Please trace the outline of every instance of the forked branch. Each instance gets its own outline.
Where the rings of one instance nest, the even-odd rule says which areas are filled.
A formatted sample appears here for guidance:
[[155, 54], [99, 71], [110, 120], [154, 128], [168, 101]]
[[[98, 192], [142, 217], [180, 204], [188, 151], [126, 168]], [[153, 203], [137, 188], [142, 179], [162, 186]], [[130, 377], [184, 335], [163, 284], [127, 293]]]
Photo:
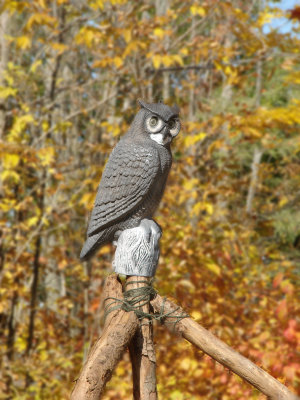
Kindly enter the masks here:
[[[145, 317], [141, 322], [141, 326], [137, 330], [129, 346], [130, 356], [132, 366], [133, 380], [133, 396], [134, 400], [157, 400], [156, 375], [156, 362], [155, 351], [153, 341], [153, 327], [151, 321]], [[127, 284], [130, 283], [130, 289], [140, 288], [145, 286], [145, 281], [150, 280], [148, 278], [137, 276], [127, 277]], [[149, 302], [140, 307], [143, 312], [149, 314]]]
[[[99, 400], [107, 382], [110, 380], [113, 371], [123, 354], [137, 329], [139, 325], [139, 321], [134, 312], [126, 312], [119, 309], [109, 313], [106, 319], [104, 329], [102, 334], [93, 347], [83, 368], [78, 379], [71, 395], [71, 400]], [[113, 274], [106, 279], [105, 292], [105, 303], [113, 303], [111, 297], [122, 299], [122, 287], [115, 274]]]

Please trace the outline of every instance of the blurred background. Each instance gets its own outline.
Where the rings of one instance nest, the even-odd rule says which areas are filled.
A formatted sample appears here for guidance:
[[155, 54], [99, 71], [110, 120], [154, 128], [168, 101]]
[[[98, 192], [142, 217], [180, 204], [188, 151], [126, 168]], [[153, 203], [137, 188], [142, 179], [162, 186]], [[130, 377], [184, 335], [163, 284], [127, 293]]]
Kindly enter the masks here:
[[[127, 129], [138, 109], [137, 98], [178, 104], [181, 109], [182, 129], [173, 146], [174, 164], [157, 219], [163, 230], [160, 261], [155, 284], [161, 295], [170, 295], [201, 324], [296, 392], [300, 393], [300, 334], [299, 305], [300, 229], [300, 62], [300, 4], [295, 1], [231, 0], [182, 1], [84, 0], [3, 0], [0, 11], [0, 297], [0, 399], [67, 399], [90, 345], [100, 333], [103, 323], [101, 293], [105, 277], [111, 270], [112, 247], [106, 246], [89, 263], [81, 263], [78, 258], [85, 236], [88, 217], [105, 162], [112, 148]], [[258, 392], [203, 354], [161, 327], [155, 326], [159, 396], [164, 400], [237, 399], [263, 399]], [[126, 353], [108, 386], [104, 399], [131, 399], [131, 373]]]

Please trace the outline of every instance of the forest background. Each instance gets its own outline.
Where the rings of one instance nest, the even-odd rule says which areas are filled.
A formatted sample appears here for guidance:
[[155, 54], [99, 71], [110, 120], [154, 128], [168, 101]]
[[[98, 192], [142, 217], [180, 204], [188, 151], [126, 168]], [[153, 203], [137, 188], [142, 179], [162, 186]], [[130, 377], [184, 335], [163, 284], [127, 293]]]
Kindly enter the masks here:
[[[112, 148], [128, 127], [138, 109], [137, 98], [178, 104], [181, 108], [182, 130], [173, 146], [174, 164], [157, 219], [163, 230], [160, 261], [155, 284], [162, 295], [171, 295], [201, 324], [296, 392], [300, 393], [299, 358], [300, 332], [299, 305], [300, 227], [300, 110], [299, 28], [300, 6], [283, 12], [277, 2], [205, 0], [201, 1], [65, 0], [4, 1], [1, 6], [0, 103], [0, 369], [0, 399], [67, 399], [90, 345], [101, 332], [102, 322], [101, 293], [105, 277], [111, 270], [112, 246], [106, 246], [89, 263], [80, 263], [78, 257], [84, 240], [88, 217], [105, 162]], [[264, 398], [258, 392], [203, 354], [159, 326], [155, 326], [159, 396], [166, 400], [230, 399], [235, 400]], [[108, 386], [104, 399], [131, 399], [131, 375], [127, 353]], [[272, 19], [277, 17], [290, 19], [288, 31], [272, 28]]]

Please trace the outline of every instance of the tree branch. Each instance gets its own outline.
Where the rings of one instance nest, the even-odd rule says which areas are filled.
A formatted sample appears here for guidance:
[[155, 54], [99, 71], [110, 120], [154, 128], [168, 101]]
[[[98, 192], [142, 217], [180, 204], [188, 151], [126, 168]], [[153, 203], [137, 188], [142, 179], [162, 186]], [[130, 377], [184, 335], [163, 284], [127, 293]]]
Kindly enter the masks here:
[[156, 312], [165, 314], [170, 312], [173, 317], [166, 317], [163, 322], [170, 331], [177, 333], [217, 361], [232, 371], [252, 385], [267, 396], [272, 400], [300, 400], [297, 396], [289, 391], [286, 387], [266, 372], [257, 366], [252, 362], [237, 352], [220, 340], [207, 330], [190, 318], [185, 318], [176, 322], [174, 315], [179, 317], [185, 314], [183, 310], [169, 300], [158, 295], [150, 302]]
[[[150, 320], [143, 319], [140, 326], [137, 330], [129, 346], [130, 355], [133, 373], [133, 396], [134, 400], [157, 400], [156, 375], [156, 361], [153, 340], [153, 326]], [[142, 282], [150, 279], [142, 276], [131, 276], [127, 278], [127, 282], [135, 282], [129, 285], [129, 290], [139, 288], [146, 285]], [[142, 310], [145, 314], [150, 312], [149, 303], [142, 306]]]
[[213, 64], [209, 63], [211, 64], [197, 65], [192, 65], [181, 67], [163, 67], [156, 69], [148, 69], [148, 73], [153, 73], [169, 71], [175, 71], [194, 70], [202, 70], [211, 69], [215, 68]]
[[[90, 352], [71, 395], [71, 400], [99, 400], [107, 382], [111, 379], [112, 373], [137, 329], [139, 322], [134, 312], [126, 312], [122, 310], [115, 310], [108, 314], [102, 335], [97, 341]], [[122, 288], [116, 274], [112, 274], [106, 280], [104, 291], [106, 308], [110, 304], [111, 306], [112, 300], [108, 297], [122, 298]]]

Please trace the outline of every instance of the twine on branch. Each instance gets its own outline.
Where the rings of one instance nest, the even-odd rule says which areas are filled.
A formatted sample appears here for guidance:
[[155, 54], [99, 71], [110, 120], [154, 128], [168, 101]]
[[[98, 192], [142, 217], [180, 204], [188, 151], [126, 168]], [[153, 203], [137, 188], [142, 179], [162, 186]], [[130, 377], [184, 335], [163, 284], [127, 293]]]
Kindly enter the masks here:
[[[113, 300], [105, 306], [105, 311], [104, 318], [106, 318], [110, 312], [121, 309], [127, 312], [133, 311], [135, 313], [139, 320], [146, 318], [151, 321], [152, 320], [156, 320], [163, 324], [166, 318], [174, 318], [174, 322], [168, 322], [168, 324], [174, 324], [174, 326], [184, 318], [189, 318], [189, 315], [182, 310], [180, 314], [177, 314], [176, 311], [181, 309], [178, 307], [174, 310], [164, 313], [164, 306], [167, 299], [165, 297], [159, 313], [146, 313], [142, 311], [142, 307], [147, 304], [156, 297], [157, 291], [153, 288], [152, 284], [154, 279], [149, 280], [151, 281], [146, 280], [142, 281], [134, 281], [126, 282], [125, 287], [125, 292], [123, 293], [124, 299], [120, 299], [113, 297], [109, 297], [105, 300]], [[142, 287], [126, 290], [128, 285], [137, 283], [143, 283], [146, 285]]]

